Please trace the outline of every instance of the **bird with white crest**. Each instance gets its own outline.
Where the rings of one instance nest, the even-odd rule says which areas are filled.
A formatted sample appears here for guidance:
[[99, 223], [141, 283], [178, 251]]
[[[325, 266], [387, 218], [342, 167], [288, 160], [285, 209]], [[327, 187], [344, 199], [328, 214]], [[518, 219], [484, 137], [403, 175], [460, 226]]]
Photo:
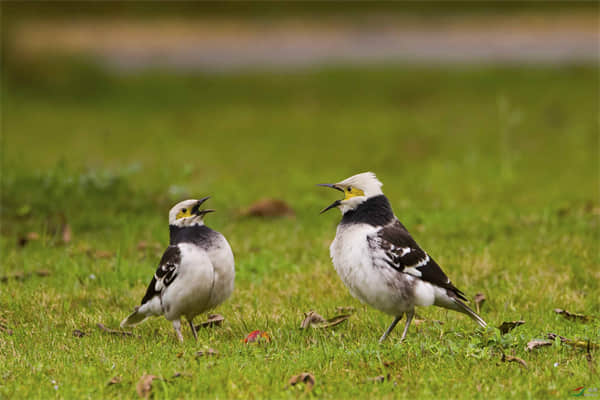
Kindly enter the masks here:
[[486, 327], [485, 321], [465, 304], [466, 298], [460, 290], [454, 286], [439, 266], [416, 242], [394, 214], [389, 201], [381, 190], [382, 184], [371, 171], [355, 175], [335, 184], [319, 184], [343, 192], [345, 198], [335, 201], [320, 213], [337, 207], [342, 213], [342, 218], [337, 228], [336, 236], [330, 247], [330, 254], [335, 268], [344, 283], [354, 297], [367, 304], [394, 317], [393, 321], [380, 339], [382, 343], [406, 313], [407, 318], [400, 341], [404, 340], [415, 312], [415, 307], [434, 305], [466, 314], [482, 327]]

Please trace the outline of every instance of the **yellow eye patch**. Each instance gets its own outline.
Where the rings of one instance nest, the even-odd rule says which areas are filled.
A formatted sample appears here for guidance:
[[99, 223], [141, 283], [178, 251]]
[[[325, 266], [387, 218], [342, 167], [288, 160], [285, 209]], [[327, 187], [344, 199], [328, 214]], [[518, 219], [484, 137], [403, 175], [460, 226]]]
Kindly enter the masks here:
[[184, 218], [187, 217], [191, 216], [191, 209], [185, 208], [181, 210], [176, 214], [176, 219]]
[[344, 189], [345, 196], [344, 200], [347, 200], [354, 197], [360, 196], [364, 196], [364, 191], [360, 189], [349, 186]]

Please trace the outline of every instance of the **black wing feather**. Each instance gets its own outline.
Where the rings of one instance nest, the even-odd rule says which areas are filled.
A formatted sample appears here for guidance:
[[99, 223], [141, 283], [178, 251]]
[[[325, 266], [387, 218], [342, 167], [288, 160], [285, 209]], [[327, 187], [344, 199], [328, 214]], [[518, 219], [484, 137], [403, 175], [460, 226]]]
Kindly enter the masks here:
[[462, 299], [466, 300], [463, 293], [451, 283], [449, 279], [435, 261], [419, 246], [406, 229], [397, 219], [392, 223], [387, 225], [377, 232], [376, 237], [371, 237], [368, 239], [376, 241], [377, 245], [383, 249], [387, 256], [386, 263], [395, 269], [402, 272], [407, 268], [413, 267], [420, 272], [419, 278], [440, 287], [448, 289]]
[[[150, 300], [155, 296], [159, 295], [163, 289], [171, 284], [177, 275], [177, 269], [181, 261], [181, 253], [178, 246], [169, 246], [164, 253], [157, 269], [153, 277], [141, 302], [143, 304]], [[161, 285], [158, 285], [160, 281]]]

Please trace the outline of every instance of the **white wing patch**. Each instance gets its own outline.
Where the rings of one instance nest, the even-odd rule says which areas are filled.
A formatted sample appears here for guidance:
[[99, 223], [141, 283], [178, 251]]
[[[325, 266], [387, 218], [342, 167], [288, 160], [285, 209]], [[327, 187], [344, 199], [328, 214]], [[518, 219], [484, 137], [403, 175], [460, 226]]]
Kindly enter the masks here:
[[400, 252], [399, 256], [402, 257], [411, 252], [413, 250], [409, 247], [402, 247], [404, 248], [400, 248]]
[[416, 277], [421, 277], [422, 275], [421, 271], [420, 271], [414, 267], [408, 267], [404, 268], [403, 272], [410, 274]]
[[[422, 273], [418, 268], [422, 267], [428, 264], [430, 260], [430, 258], [426, 253], [425, 258], [421, 259], [418, 263], [414, 265], [409, 267], [405, 267], [403, 272], [405, 272], [414, 276], [418, 277], [422, 277]], [[410, 252], [410, 247], [409, 250]]]
[[420, 261], [414, 267], [414, 268], [418, 268], [424, 266], [428, 263], [429, 263], [430, 259], [428, 255], [426, 254], [425, 258]]

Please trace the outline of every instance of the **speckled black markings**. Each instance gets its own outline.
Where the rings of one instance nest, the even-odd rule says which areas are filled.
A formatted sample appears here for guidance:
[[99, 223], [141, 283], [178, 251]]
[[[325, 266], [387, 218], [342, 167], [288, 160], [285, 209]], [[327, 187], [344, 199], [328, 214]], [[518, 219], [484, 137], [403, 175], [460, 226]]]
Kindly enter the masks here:
[[[452, 294], [463, 300], [466, 300], [463, 293], [453, 285], [434, 259], [427, 255], [414, 240], [406, 229], [397, 219], [395, 222], [382, 228], [378, 233], [381, 245], [385, 250], [395, 266], [395, 268], [402, 272], [404, 268], [413, 267], [428, 259], [424, 265], [416, 268], [421, 274], [419, 278], [440, 287], [448, 290]], [[411, 249], [407, 254], [402, 255], [404, 249]]]
[[156, 286], [157, 280], [162, 279], [164, 286], [168, 286], [173, 281], [177, 275], [177, 267], [181, 261], [181, 254], [180, 249], [176, 246], [171, 245], [167, 248], [162, 257], [158, 267], [147, 289], [146, 293], [141, 302], [143, 304], [150, 300], [155, 296], [160, 294], [160, 291], [156, 291]]
[[[418, 245], [401, 222], [396, 218], [386, 195], [380, 195], [368, 199], [353, 210], [349, 210], [344, 214], [340, 224], [344, 225], [362, 223], [377, 227], [382, 227], [375, 236], [368, 236], [369, 247], [374, 250], [378, 248], [384, 250], [387, 256], [385, 263], [400, 272], [409, 267], [415, 267], [422, 274], [418, 278], [448, 290], [448, 294], [459, 299], [466, 300], [463, 293], [453, 285], [436, 262]], [[428, 261], [420, 267], [415, 266], [424, 261], [429, 257]], [[407, 252], [403, 249], [411, 249]]]

